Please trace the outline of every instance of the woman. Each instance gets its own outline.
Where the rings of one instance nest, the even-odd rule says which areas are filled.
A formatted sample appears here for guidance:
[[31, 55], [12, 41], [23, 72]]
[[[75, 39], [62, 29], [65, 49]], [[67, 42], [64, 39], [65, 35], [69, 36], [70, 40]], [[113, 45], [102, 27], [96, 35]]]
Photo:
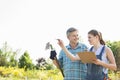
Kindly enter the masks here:
[[[87, 80], [104, 80], [105, 77], [108, 78], [108, 69], [112, 70], [116, 70], [117, 68], [114, 56], [112, 50], [108, 47], [106, 46], [104, 40], [102, 38], [102, 34], [96, 30], [90, 30], [88, 33], [88, 40], [91, 46], [92, 45], [93, 45], [90, 49], [89, 51], [95, 52], [97, 59], [98, 60], [93, 60], [93, 63], [89, 64], [86, 65], [88, 65], [87, 68]], [[58, 42], [59, 46], [63, 49], [65, 53], [72, 61], [76, 60], [80, 60], [80, 59], [77, 54], [76, 56], [75, 56], [70, 53], [66, 48], [63, 43], [62, 40], [58, 40]]]

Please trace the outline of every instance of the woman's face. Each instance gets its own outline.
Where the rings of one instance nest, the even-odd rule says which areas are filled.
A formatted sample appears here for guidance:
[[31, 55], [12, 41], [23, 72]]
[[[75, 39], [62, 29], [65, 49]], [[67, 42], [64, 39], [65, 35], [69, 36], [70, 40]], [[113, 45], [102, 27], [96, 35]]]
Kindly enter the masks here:
[[95, 36], [91, 34], [88, 34], [88, 38], [89, 44], [93, 45], [97, 42], [98, 38], [97, 40], [98, 36]]

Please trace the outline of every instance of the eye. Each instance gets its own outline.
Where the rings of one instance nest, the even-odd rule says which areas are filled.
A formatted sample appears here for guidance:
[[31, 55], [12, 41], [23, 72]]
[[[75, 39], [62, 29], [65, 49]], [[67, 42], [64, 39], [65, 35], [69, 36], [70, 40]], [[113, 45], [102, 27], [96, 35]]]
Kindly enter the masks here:
[[90, 36], [87, 38], [92, 38]]

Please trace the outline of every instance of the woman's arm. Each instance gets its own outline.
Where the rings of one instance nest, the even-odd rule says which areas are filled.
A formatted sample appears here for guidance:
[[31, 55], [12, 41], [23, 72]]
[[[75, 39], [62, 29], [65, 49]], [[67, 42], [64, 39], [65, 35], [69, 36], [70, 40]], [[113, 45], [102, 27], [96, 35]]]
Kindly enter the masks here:
[[117, 68], [114, 56], [112, 50], [109, 48], [107, 46], [105, 52], [106, 50], [106, 57], [108, 58], [109, 62], [110, 63], [106, 63], [98, 59], [96, 59], [98, 60], [94, 62], [95, 64], [100, 65], [106, 68], [108, 68], [112, 70], [117, 70]]
[[70, 53], [64, 45], [63, 41], [59, 39], [58, 38], [58, 43], [59, 45], [63, 50], [67, 56], [69, 58], [73, 61], [80, 60], [79, 56], [77, 55], [75, 56]]
[[112, 70], [116, 70], [117, 68], [114, 56], [112, 50], [108, 47], [107, 46], [106, 51], [107, 57], [110, 63], [105, 65], [104, 66]]

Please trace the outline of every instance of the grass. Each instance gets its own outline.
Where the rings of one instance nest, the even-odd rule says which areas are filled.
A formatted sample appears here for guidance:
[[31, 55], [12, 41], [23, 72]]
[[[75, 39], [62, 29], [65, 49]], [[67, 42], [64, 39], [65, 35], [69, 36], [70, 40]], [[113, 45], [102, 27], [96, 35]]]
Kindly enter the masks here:
[[[10, 67], [8, 68], [0, 67], [0, 80], [63, 80], [62, 74], [61, 73], [58, 69], [50, 70], [32, 70], [24, 71], [24, 69], [14, 68]], [[115, 74], [114, 72], [110, 72], [109, 77], [113, 80], [120, 80], [120, 72], [118, 72]]]

